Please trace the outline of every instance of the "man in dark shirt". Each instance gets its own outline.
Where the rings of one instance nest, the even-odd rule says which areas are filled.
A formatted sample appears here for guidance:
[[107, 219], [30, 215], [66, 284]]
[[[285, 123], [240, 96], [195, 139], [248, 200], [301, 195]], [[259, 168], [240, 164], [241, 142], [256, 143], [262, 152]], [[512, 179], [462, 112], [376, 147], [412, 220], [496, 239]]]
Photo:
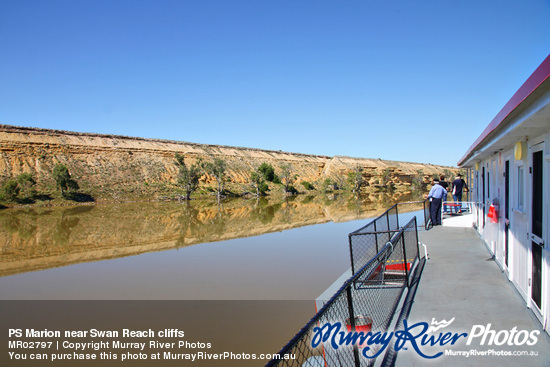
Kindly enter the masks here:
[[[439, 185], [441, 185], [445, 190], [449, 191], [448, 186], [449, 186], [447, 182], [445, 181], [445, 177], [444, 175], [440, 175]], [[449, 209], [448, 208], [445, 204], [447, 201], [447, 196], [445, 196], [442, 200], [443, 212], [446, 213], [447, 213]]]
[[[459, 203], [461, 204], [462, 200], [462, 196], [463, 190], [467, 192], [469, 191], [469, 189], [465, 181], [463, 180], [461, 175], [459, 174], [456, 178], [452, 183], [452, 193], [454, 202], [458, 204]], [[460, 205], [461, 206], [457, 206], [457, 212], [460, 213], [462, 212], [462, 206]]]

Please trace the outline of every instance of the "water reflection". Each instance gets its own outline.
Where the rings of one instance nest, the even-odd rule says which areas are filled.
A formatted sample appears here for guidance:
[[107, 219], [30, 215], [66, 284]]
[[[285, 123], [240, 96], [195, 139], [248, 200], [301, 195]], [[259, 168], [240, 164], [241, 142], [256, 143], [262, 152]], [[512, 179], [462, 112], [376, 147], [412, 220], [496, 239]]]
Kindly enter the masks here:
[[321, 196], [300, 196], [278, 201], [268, 198], [247, 200], [239, 199], [220, 203], [195, 201], [182, 203], [134, 203], [80, 206], [68, 208], [38, 208], [0, 211], [0, 276], [4, 276], [78, 263], [108, 259], [184, 247], [201, 243], [221, 241], [258, 235], [332, 221], [341, 222], [370, 217], [386, 209], [393, 198], [385, 195], [368, 196], [357, 199], [330, 194]]
[[[7, 320], [21, 327], [59, 329], [87, 330], [93, 328], [116, 330], [130, 325], [137, 330], [179, 327], [196, 340], [213, 342], [213, 352], [240, 351], [263, 353], [277, 352], [315, 312], [313, 301], [349, 267], [348, 233], [365, 224], [365, 220], [385, 210], [395, 200], [408, 200], [412, 198], [390, 198], [383, 195], [355, 199], [336, 195], [318, 197], [298, 196], [282, 202], [270, 199], [226, 201], [220, 204], [194, 201], [190, 203], [137, 203], [0, 211], [0, 273], [0, 304]], [[223, 361], [224, 366], [258, 365], [257, 361]], [[39, 302], [35, 300], [87, 300], [83, 302], [67, 301]], [[88, 300], [118, 300], [114, 302], [92, 302]], [[30, 303], [6, 300], [34, 300]], [[163, 302], [176, 299], [183, 302]]]

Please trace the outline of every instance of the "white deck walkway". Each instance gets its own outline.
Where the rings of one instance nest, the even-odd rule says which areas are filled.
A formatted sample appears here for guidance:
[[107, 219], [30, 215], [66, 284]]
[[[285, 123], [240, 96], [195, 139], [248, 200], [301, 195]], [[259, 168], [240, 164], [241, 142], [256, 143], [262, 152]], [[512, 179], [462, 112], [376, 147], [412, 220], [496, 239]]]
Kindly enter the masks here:
[[[455, 356], [445, 355], [433, 360], [424, 359], [412, 350], [401, 350], [398, 356], [396, 365], [401, 367], [408, 366], [550, 366], [550, 337], [543, 330], [512, 285], [502, 273], [500, 268], [492, 259], [484, 243], [472, 227], [472, 215], [462, 216], [444, 217], [443, 226], [437, 226], [428, 231], [419, 231], [419, 241], [427, 245], [429, 257], [423, 272], [409, 318], [409, 323], [438, 321], [455, 319], [449, 326], [436, 332], [471, 333], [474, 326], [479, 325], [478, 329], [490, 327], [501, 339], [513, 332], [517, 336], [523, 329], [528, 332], [539, 331], [535, 345], [495, 345], [489, 345], [489, 338], [483, 343], [480, 337], [473, 339], [470, 345], [466, 345], [466, 337], [454, 344], [438, 348], [424, 347], [425, 351], [433, 354], [438, 351], [468, 352], [475, 351], [486, 355]], [[535, 354], [526, 356], [505, 356], [510, 353], [516, 354], [520, 353]]]

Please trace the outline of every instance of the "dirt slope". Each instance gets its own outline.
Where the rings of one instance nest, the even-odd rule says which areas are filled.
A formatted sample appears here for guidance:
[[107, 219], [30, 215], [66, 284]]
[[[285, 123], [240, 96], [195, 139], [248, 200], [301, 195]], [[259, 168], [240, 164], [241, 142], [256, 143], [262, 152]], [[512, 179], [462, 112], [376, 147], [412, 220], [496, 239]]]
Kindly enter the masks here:
[[[173, 141], [87, 133], [83, 133], [0, 125], [0, 183], [23, 172], [31, 172], [37, 180], [39, 189], [55, 191], [55, 185], [50, 173], [58, 162], [66, 165], [83, 190], [91, 192], [98, 200], [119, 199], [142, 196], [159, 195], [176, 182], [178, 170], [174, 160], [175, 153], [183, 154], [189, 165], [199, 158], [207, 161], [219, 156], [228, 163], [229, 188], [236, 191], [246, 191], [250, 171], [264, 162], [272, 164], [277, 173], [280, 165], [290, 162], [299, 184], [302, 180], [319, 183], [328, 178], [335, 180], [346, 175], [358, 165], [363, 169], [363, 176], [367, 183], [367, 188], [376, 185], [380, 180], [384, 170], [389, 169], [391, 173], [391, 180], [397, 187], [405, 190], [419, 170], [423, 171], [426, 182], [435, 173], [442, 173], [453, 168], [426, 164], [338, 156], [332, 157], [247, 148], [200, 144]], [[205, 175], [201, 183], [203, 187], [211, 185], [212, 179]]]

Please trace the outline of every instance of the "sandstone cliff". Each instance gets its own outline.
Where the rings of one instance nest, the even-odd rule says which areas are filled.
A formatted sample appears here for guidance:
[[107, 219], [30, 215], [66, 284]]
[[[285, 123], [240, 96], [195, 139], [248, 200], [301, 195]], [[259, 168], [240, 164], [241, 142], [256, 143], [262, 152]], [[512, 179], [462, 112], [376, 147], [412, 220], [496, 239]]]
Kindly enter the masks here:
[[[191, 164], [199, 158], [208, 161], [216, 157], [224, 159], [228, 165], [229, 189], [243, 192], [249, 180], [249, 172], [264, 162], [272, 164], [278, 174], [278, 166], [290, 162], [299, 184], [302, 180], [319, 183], [328, 178], [336, 180], [345, 176], [357, 166], [362, 168], [367, 188], [376, 185], [380, 180], [383, 172], [389, 170], [391, 182], [399, 189], [406, 189], [421, 169], [426, 184], [434, 173], [443, 173], [454, 168], [425, 164], [339, 156], [331, 157], [247, 148], [200, 144], [163, 140], [53, 130], [0, 125], [0, 182], [24, 172], [31, 172], [38, 183], [38, 189], [54, 192], [55, 186], [51, 173], [57, 163], [65, 164], [84, 192], [92, 193], [97, 200], [127, 199], [134, 197], [154, 197], [166, 192], [176, 182], [178, 170], [174, 157], [176, 153], [183, 154], [187, 163]], [[212, 179], [205, 175], [201, 181], [203, 187], [210, 185]]]

